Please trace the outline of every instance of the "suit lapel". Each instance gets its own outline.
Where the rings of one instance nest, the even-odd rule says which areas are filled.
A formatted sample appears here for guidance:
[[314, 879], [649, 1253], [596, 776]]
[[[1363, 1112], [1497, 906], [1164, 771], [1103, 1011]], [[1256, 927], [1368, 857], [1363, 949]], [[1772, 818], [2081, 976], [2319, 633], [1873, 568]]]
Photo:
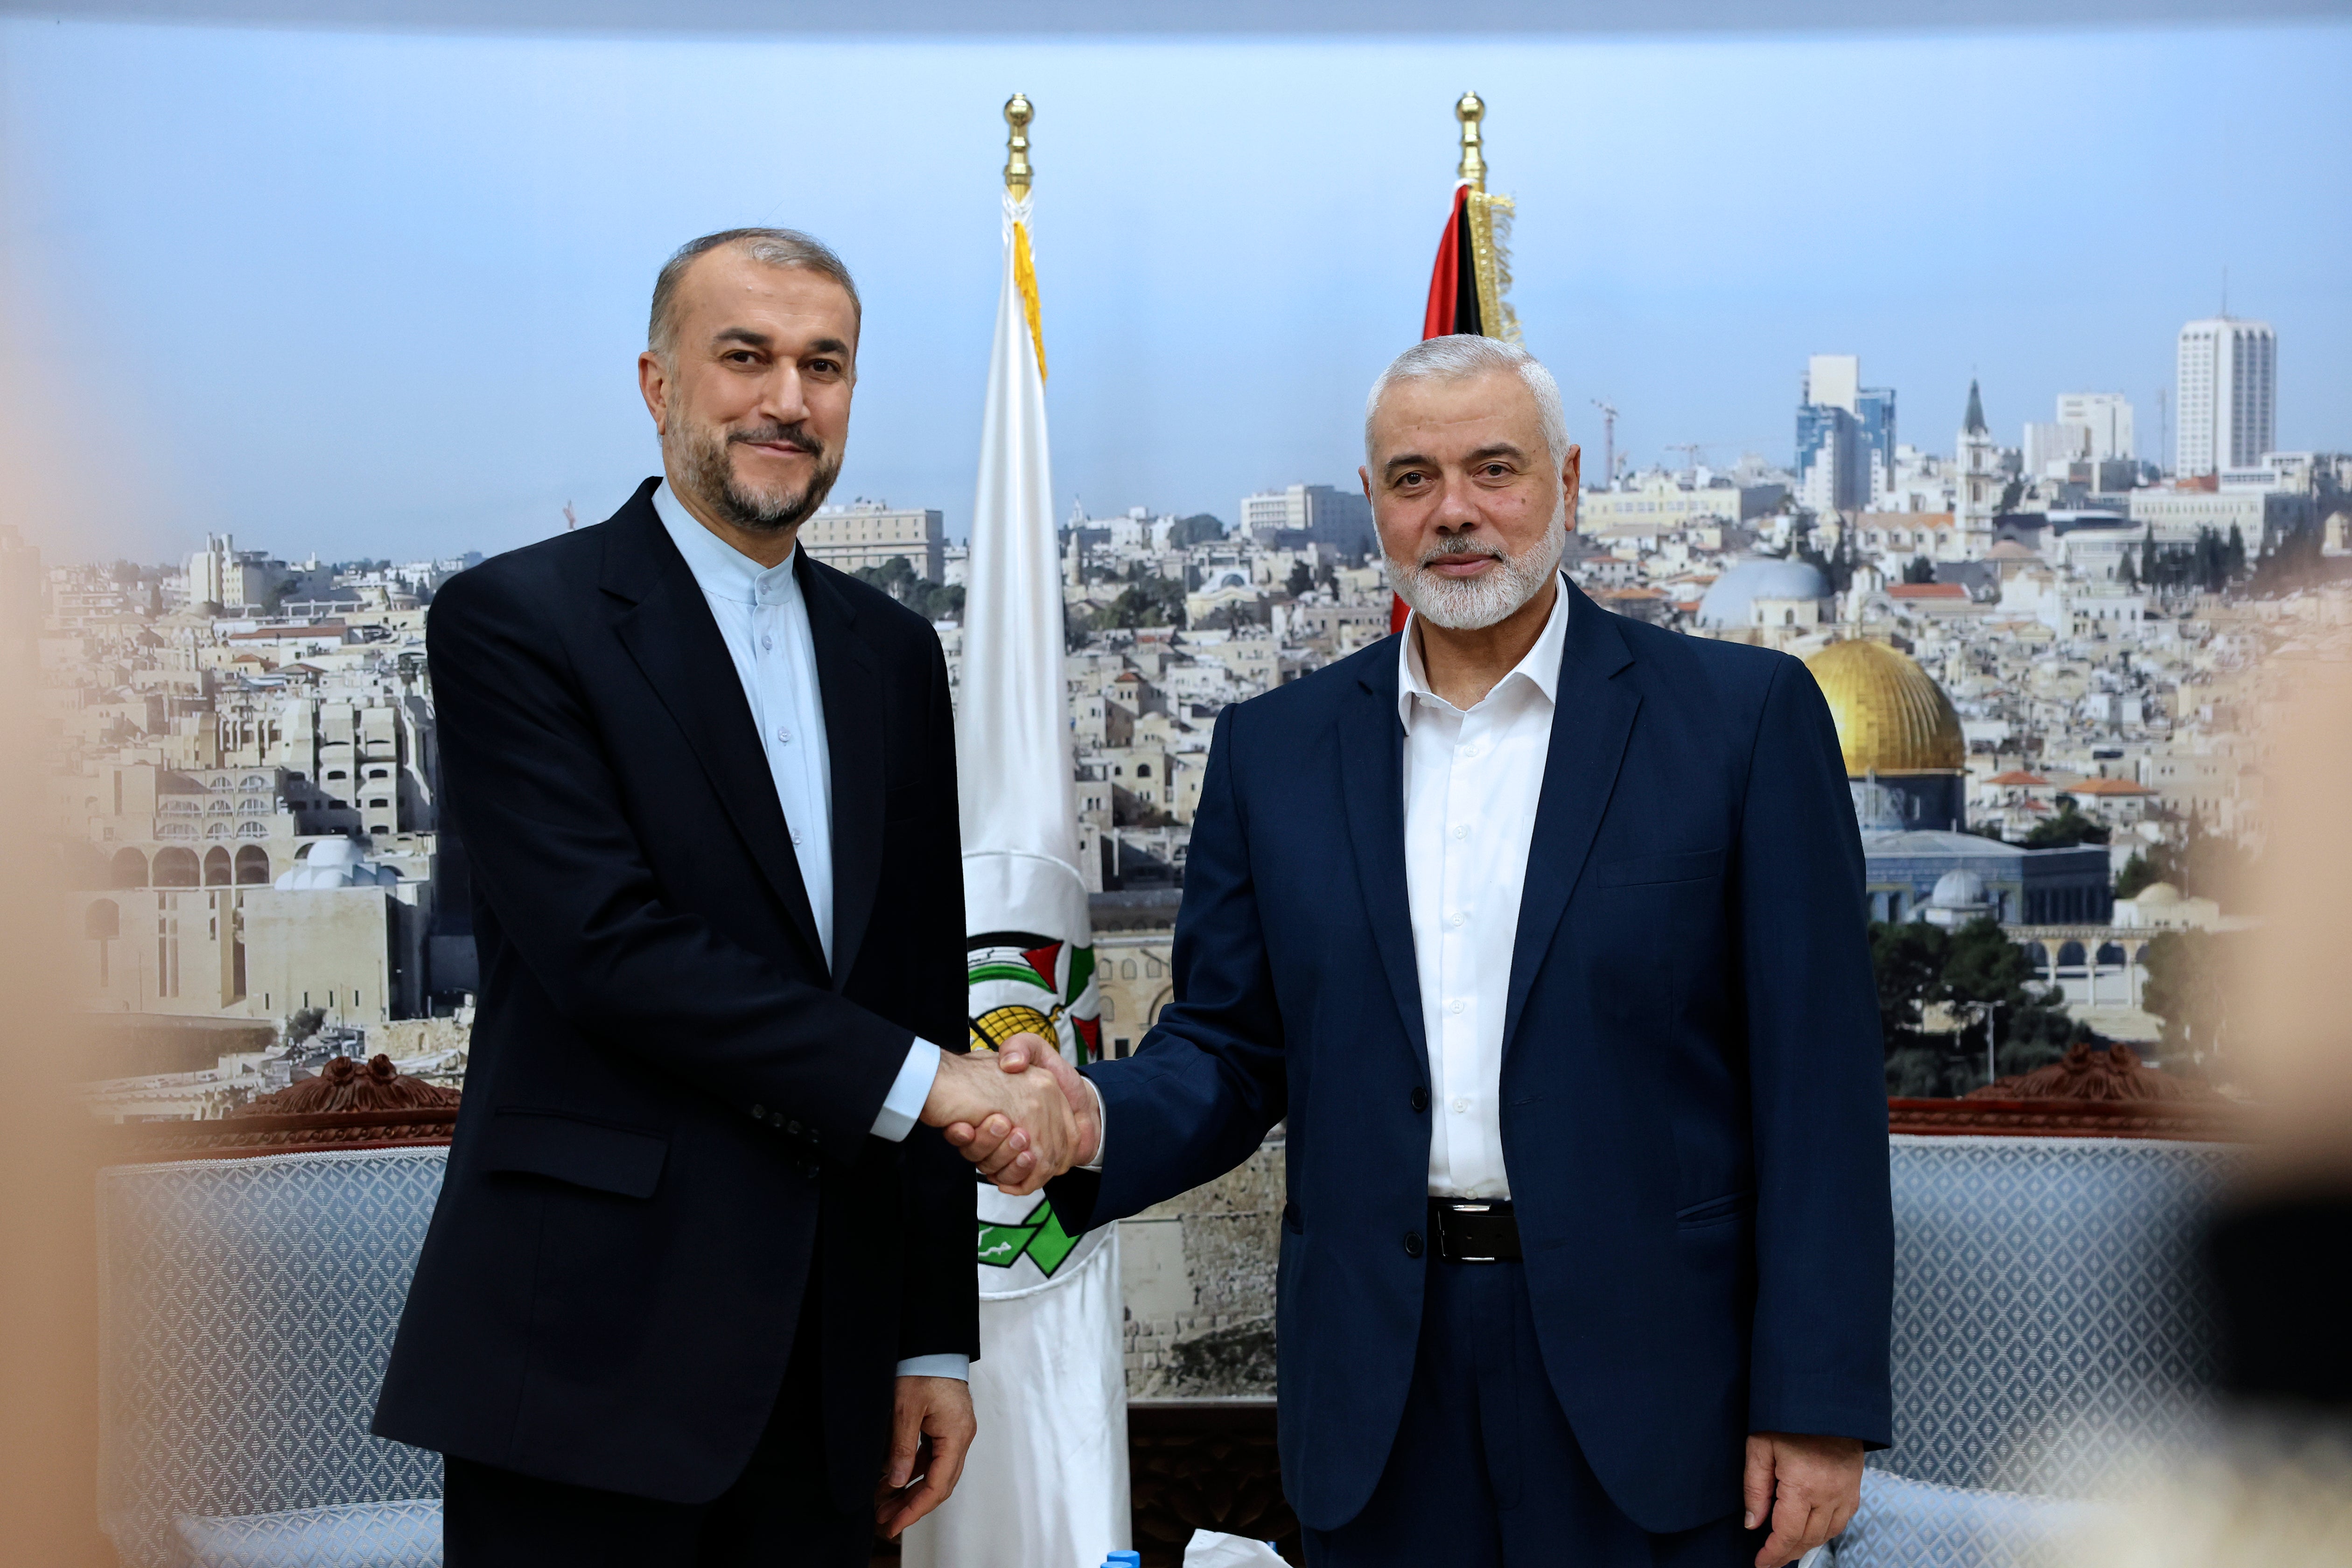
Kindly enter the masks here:
[[821, 972], [824, 954], [772, 774], [758, 742], [748, 700], [705, 597], [652, 507], [650, 479], [611, 521], [602, 586], [615, 600], [613, 629], [681, 731], [752, 858], [784, 905], [788, 917]]
[[1426, 1072], [1427, 1049], [1410, 914], [1405, 857], [1402, 767], [1402, 731], [1398, 715], [1396, 652], [1392, 639], [1378, 644], [1339, 719], [1345, 808], [1360, 883], [1378, 955], [1421, 1070]]
[[825, 721], [832, 797], [832, 863], [834, 880], [834, 984], [838, 991], [851, 972], [877, 897], [885, 814], [885, 772], [881, 741], [883, 689], [877, 658], [854, 630], [855, 612], [847, 599], [803, 551], [794, 568], [810, 619]]
[[1563, 584], [1571, 599], [1549, 746], [1528, 853], [1513, 953], [1501, 1047], [1507, 1058], [1535, 976], [1544, 961], [1612, 794], [1641, 697], [1614, 677], [1633, 661], [1613, 619], [1570, 584]]

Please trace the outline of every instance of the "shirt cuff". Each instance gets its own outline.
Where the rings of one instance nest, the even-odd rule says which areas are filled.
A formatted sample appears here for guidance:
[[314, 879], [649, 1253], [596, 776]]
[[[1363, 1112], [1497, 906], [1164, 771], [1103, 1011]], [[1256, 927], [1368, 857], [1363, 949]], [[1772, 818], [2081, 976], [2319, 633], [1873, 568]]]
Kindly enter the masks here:
[[1097, 1126], [1097, 1141], [1094, 1157], [1078, 1168], [1090, 1173], [1099, 1173], [1103, 1166], [1103, 1156], [1107, 1142], [1107, 1121], [1100, 1095], [1091, 1079], [1081, 1077], [1092, 1100]]
[[[905, 1061], [885, 1100], [871, 1130], [872, 1135], [892, 1142], [903, 1142], [917, 1123], [940, 1068], [941, 1050], [918, 1036], [911, 1043]], [[948, 1375], [943, 1373], [927, 1373], [922, 1375]]]
[[936, 1353], [905, 1359], [897, 1363], [896, 1375], [899, 1377], [923, 1376], [950, 1378], [969, 1383], [969, 1357], [955, 1353]]

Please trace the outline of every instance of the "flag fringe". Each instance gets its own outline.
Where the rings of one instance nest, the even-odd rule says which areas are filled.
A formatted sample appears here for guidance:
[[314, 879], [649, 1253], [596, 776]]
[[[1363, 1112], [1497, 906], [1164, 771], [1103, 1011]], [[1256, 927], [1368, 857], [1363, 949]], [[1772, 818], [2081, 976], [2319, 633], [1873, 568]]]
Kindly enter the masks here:
[[1521, 341], [1520, 325], [1507, 295], [1512, 280], [1509, 249], [1516, 205], [1511, 197], [1474, 191], [1468, 200], [1475, 281], [1481, 321], [1487, 325], [1486, 334], [1516, 344]]
[[1009, 192], [1003, 197], [1007, 239], [1013, 247], [1014, 281], [1023, 301], [1024, 316], [1037, 361], [1041, 381], [1047, 379], [1046, 360], [1042, 340], [1041, 308], [1028, 228], [1033, 205], [1031, 197], [1014, 198]]

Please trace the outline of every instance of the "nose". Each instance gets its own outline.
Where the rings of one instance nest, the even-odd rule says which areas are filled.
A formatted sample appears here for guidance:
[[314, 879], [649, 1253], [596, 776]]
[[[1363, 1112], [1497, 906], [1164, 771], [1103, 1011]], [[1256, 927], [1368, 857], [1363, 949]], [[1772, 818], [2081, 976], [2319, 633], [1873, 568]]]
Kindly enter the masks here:
[[1444, 480], [1436, 509], [1432, 515], [1432, 523], [1443, 533], [1457, 533], [1475, 527], [1483, 521], [1483, 516], [1475, 502], [1467, 476], [1450, 475]]
[[787, 362], [778, 365], [763, 384], [760, 413], [775, 423], [788, 425], [800, 423], [807, 416], [808, 409], [803, 381], [797, 364]]

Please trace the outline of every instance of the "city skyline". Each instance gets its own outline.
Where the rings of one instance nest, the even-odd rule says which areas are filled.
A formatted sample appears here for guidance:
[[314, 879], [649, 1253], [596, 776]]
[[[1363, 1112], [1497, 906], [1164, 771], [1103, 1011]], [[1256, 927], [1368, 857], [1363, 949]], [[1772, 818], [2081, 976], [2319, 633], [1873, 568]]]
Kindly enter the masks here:
[[[883, 44], [403, 37], [2, 23], [15, 384], [6, 442], [25, 488], [12, 521], [52, 559], [178, 559], [205, 532], [229, 531], [291, 555], [415, 558], [506, 549], [606, 514], [658, 458], [629, 379], [651, 271], [677, 239], [731, 221], [798, 222], [841, 245], [870, 309], [858, 421], [836, 495], [942, 510], [950, 539], [967, 527], [997, 226], [998, 104], [1015, 85], [1036, 100], [1039, 249], [1058, 510], [1228, 513], [1235, 497], [1297, 483], [1347, 485], [1358, 452], [1361, 386], [1412, 336], [1454, 162], [1450, 100], [1466, 84], [1486, 97], [1493, 186], [1520, 198], [1514, 296], [1531, 347], [1560, 374], [1574, 435], [1599, 455], [1598, 396], [1620, 407], [1617, 444], [1639, 464], [1792, 458], [1788, 414], [1811, 354], [1853, 354], [1903, 399], [1902, 439], [1948, 452], [1973, 376], [2003, 447], [2071, 391], [2118, 391], [2137, 407], [2147, 457], [2182, 322], [2211, 314], [2228, 266], [2234, 309], [2279, 332], [2277, 445], [2287, 449], [2352, 443], [2352, 389], [2325, 368], [2352, 359], [2352, 315], [2334, 272], [2347, 219], [2295, 200], [2352, 117], [2319, 88], [2352, 58], [2352, 28], [2319, 26], [1998, 37], [1511, 42]], [[2176, 200], [2184, 185], [2292, 215], [2261, 227], [2198, 223]], [[1855, 128], [1828, 189], [1806, 182], [1825, 116]], [[2030, 153], [2089, 145], [2101, 173], [2089, 178]], [[786, 88], [803, 80], [843, 107], [796, 117]]]

